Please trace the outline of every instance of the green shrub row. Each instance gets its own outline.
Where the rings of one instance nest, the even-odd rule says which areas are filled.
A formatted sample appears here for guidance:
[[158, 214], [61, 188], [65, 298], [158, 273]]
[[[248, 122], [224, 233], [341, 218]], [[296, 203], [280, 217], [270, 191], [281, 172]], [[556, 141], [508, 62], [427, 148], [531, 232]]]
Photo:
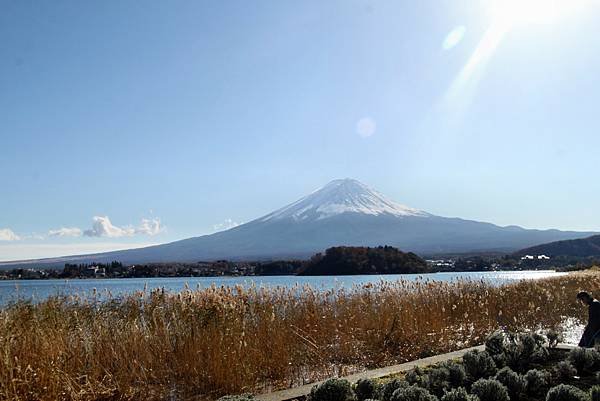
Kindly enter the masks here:
[[[410, 384], [405, 380], [395, 379], [383, 384], [378, 385], [374, 380], [363, 379], [353, 387], [346, 379], [329, 379], [320, 385], [314, 386], [308, 397], [308, 401], [509, 401], [517, 399], [528, 391], [528, 382], [526, 378], [511, 370], [506, 370], [499, 373], [502, 380], [509, 381], [509, 386], [497, 379], [479, 379], [470, 385], [470, 392], [464, 387], [450, 388], [444, 391], [440, 398], [427, 389], [416, 384]], [[549, 389], [545, 397], [545, 401], [600, 401], [600, 385], [594, 386], [587, 392], [569, 384], [560, 384]], [[234, 397], [222, 397], [220, 401], [256, 401], [250, 396], [236, 396]], [[532, 383], [540, 384], [538, 380], [547, 380], [543, 375], [539, 375], [540, 371], [532, 371], [531, 377], [535, 377]]]

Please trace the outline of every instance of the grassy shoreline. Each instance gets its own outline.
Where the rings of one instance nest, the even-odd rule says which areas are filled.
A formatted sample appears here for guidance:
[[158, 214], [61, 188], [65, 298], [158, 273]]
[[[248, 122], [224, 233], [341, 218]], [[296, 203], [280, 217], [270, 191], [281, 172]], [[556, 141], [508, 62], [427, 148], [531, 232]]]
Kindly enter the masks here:
[[316, 291], [309, 287], [264, 289], [258, 288], [212, 288], [172, 294], [160, 291], [140, 292], [121, 299], [101, 303], [88, 299], [54, 297], [35, 305], [22, 302], [0, 309], [0, 399], [14, 400], [37, 399], [43, 400], [210, 399], [224, 394], [283, 388], [335, 375], [408, 361], [481, 343], [487, 334], [497, 329], [528, 330], [558, 327], [565, 318], [582, 319], [586, 312], [575, 303], [574, 296], [581, 288], [594, 291], [600, 287], [600, 275], [596, 272], [578, 272], [561, 277], [513, 283], [497, 287], [480, 281], [434, 282], [430, 281], [379, 283], [346, 290]]

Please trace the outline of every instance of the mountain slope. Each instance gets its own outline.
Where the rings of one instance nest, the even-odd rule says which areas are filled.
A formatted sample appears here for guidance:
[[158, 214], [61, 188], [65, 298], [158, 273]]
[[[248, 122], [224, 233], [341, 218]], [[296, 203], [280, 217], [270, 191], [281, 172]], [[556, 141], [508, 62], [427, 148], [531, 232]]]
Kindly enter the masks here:
[[589, 257], [594, 256], [600, 256], [600, 235], [596, 235], [585, 238], [559, 241], [538, 245], [517, 251], [516, 255], [521, 256], [528, 254], [533, 255], [539, 255], [543, 254], [549, 256]]
[[[521, 248], [552, 241], [585, 237], [594, 233], [566, 232], [555, 230], [528, 230], [515, 226], [501, 227], [488, 223], [436, 216], [423, 211], [398, 204], [356, 180], [346, 179], [333, 181], [309, 195], [285, 207], [250, 222], [222, 232], [140, 249], [22, 262], [21, 265], [60, 266], [66, 262], [74, 263], [120, 261], [124, 263], [140, 263], [226, 259], [237, 260], [306, 257], [334, 246], [368, 246], [391, 245], [402, 250], [425, 254], [483, 251], [511, 252]], [[15, 266], [14, 262], [0, 264]]]

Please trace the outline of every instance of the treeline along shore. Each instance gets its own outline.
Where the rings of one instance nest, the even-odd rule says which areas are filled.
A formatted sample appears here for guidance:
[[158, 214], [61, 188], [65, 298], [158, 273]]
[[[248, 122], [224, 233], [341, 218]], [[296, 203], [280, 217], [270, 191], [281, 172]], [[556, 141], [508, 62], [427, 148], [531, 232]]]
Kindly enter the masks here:
[[0, 279], [44, 279], [129, 278], [181, 277], [252, 276], [287, 275], [332, 275], [433, 273], [440, 272], [554, 269], [561, 270], [581, 270], [600, 263], [593, 258], [577, 257], [525, 258], [512, 255], [449, 255], [432, 257], [425, 259], [411, 252], [403, 252], [391, 246], [369, 247], [340, 247], [328, 248], [324, 253], [317, 253], [308, 260], [240, 261], [223, 260], [191, 263], [156, 263], [127, 265], [117, 261], [109, 263], [65, 264], [63, 269], [17, 268], [9, 270], [0, 270]]
[[576, 303], [575, 294], [584, 288], [599, 296], [600, 275], [593, 270], [540, 280], [528, 280], [497, 286], [481, 281], [438, 282], [429, 280], [382, 282], [345, 289], [319, 291], [310, 287], [270, 288], [215, 287], [171, 293], [162, 290], [142, 291], [103, 302], [89, 297], [55, 296], [39, 302], [19, 301], [0, 308], [0, 400], [114, 400], [215, 399], [224, 394], [276, 390], [367, 369], [401, 363], [482, 343], [489, 334], [499, 329], [521, 331], [554, 329], [561, 331], [565, 322], [583, 322], [588, 311]]

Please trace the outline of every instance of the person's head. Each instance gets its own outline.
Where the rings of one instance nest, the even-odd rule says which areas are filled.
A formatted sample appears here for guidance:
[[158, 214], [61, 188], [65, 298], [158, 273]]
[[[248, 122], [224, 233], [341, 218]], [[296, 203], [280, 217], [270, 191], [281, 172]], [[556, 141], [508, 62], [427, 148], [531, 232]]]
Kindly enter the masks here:
[[579, 302], [583, 305], [589, 305], [593, 300], [593, 298], [588, 292], [582, 291], [578, 293], [576, 297]]

